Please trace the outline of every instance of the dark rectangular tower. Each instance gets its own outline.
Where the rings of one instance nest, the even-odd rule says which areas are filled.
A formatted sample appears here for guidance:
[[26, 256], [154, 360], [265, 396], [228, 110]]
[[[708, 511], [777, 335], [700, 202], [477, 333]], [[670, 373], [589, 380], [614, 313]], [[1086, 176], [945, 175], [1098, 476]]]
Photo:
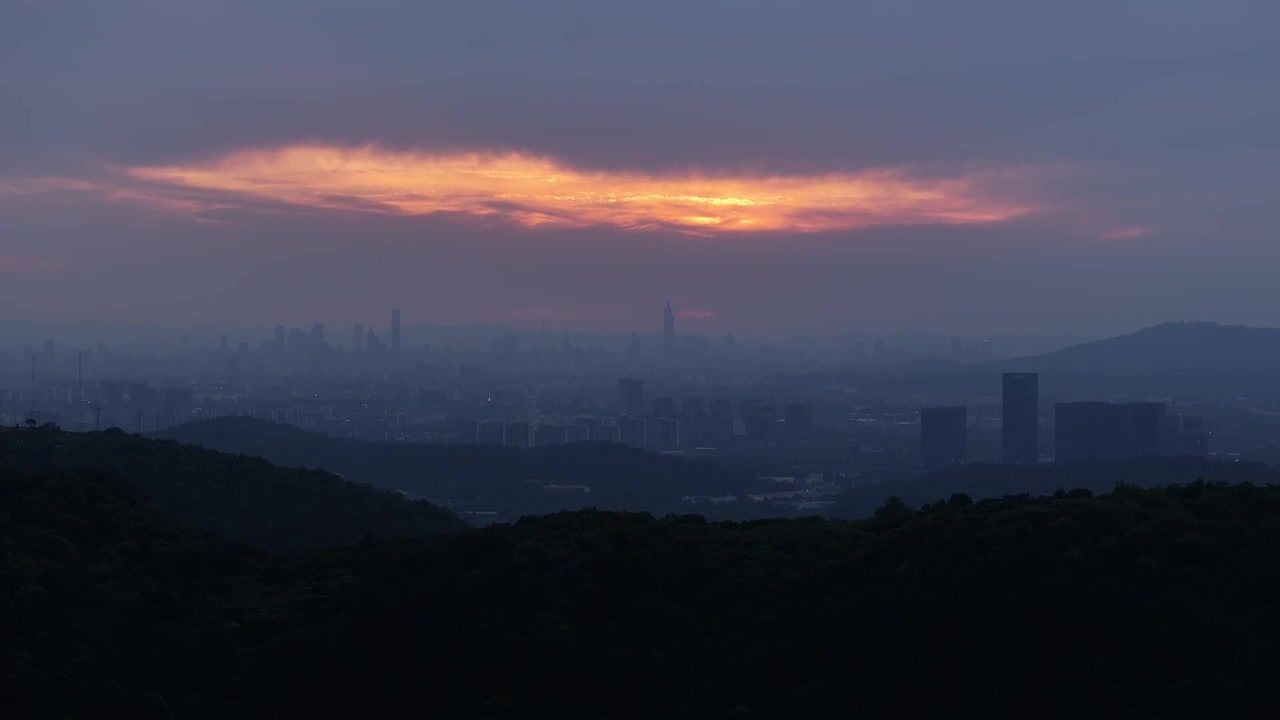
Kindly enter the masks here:
[[920, 414], [921, 423], [920, 427], [921, 453], [922, 464], [929, 470], [967, 462], [967, 410], [963, 407], [930, 407], [921, 409]]
[[618, 393], [621, 407], [624, 413], [631, 416], [639, 416], [643, 414], [644, 406], [644, 385], [642, 380], [633, 378], [623, 378], [618, 380]]
[[1055, 440], [1055, 461], [1062, 462], [1116, 460], [1126, 456], [1126, 439], [1125, 406], [1102, 401], [1077, 401], [1056, 403], [1054, 428]]
[[1003, 377], [1002, 398], [1002, 454], [1004, 463], [1017, 464], [1034, 464], [1038, 462], [1039, 453], [1038, 412], [1038, 373], [1005, 373]]
[[676, 345], [675, 326], [675, 318], [669, 300], [665, 307], [663, 316], [664, 350], [670, 352], [674, 350]]
[[1165, 405], [1159, 402], [1137, 402], [1118, 404], [1102, 401], [1059, 402], [1055, 408], [1055, 458], [1057, 462], [1100, 461], [1155, 456], [1162, 448], [1161, 427], [1164, 423]]

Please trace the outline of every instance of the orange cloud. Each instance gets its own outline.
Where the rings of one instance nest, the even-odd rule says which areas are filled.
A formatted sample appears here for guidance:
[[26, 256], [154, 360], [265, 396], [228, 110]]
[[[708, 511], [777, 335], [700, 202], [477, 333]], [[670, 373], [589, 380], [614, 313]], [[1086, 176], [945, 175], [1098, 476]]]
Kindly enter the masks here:
[[1134, 239], [1146, 236], [1153, 232], [1152, 228], [1144, 226], [1125, 226], [1110, 229], [1099, 236], [1099, 240], [1109, 241]]
[[391, 151], [369, 146], [352, 148], [316, 145], [297, 145], [277, 149], [241, 151], [210, 162], [182, 165], [132, 168], [132, 177], [172, 188], [211, 191], [303, 206], [409, 215], [448, 212], [502, 218], [527, 226], [581, 227], [605, 224], [626, 229], [672, 228], [698, 234], [751, 231], [816, 232], [892, 224], [968, 224], [1000, 222], [1032, 213], [1037, 207], [1010, 198], [1020, 184], [1017, 172], [976, 174], [946, 179], [914, 179], [901, 169], [807, 175], [656, 174], [578, 170], [545, 157], [516, 153], [429, 154]]
[[[164, 188], [156, 189], [137, 188], [105, 181], [95, 182], [75, 178], [59, 177], [33, 177], [29, 178], [9, 179], [0, 178], [0, 197], [12, 196], [52, 196], [56, 198], [75, 198], [82, 195], [91, 195], [111, 202], [137, 205], [181, 215], [196, 215], [228, 206], [216, 202], [179, 196], [173, 193], [166, 193]], [[208, 221], [201, 217], [200, 222]]]

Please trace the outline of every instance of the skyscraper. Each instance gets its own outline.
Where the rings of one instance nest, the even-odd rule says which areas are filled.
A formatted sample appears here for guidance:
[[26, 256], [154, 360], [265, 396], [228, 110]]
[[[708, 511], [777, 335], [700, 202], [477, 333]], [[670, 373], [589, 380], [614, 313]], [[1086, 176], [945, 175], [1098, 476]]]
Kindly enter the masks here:
[[669, 352], [675, 350], [675, 320], [673, 311], [668, 300], [664, 309], [664, 323], [663, 327], [664, 331], [664, 349]]
[[362, 325], [357, 324], [353, 328], [352, 332], [351, 351], [356, 352], [360, 352], [364, 347], [364, 339], [365, 341], [364, 329]]
[[1164, 451], [1164, 440], [1161, 430], [1167, 425], [1166, 416], [1166, 405], [1162, 402], [1126, 402], [1126, 433], [1128, 450], [1135, 457], [1148, 457], [1156, 455]]
[[1003, 459], [1006, 464], [1034, 464], [1038, 462], [1039, 453], [1038, 448], [1038, 373], [1005, 373], [1003, 377], [1002, 400], [1002, 421]]
[[810, 433], [814, 427], [812, 404], [804, 403], [790, 403], [784, 408], [785, 426], [787, 433], [794, 436]]
[[1125, 421], [1124, 406], [1102, 401], [1058, 402], [1055, 407], [1055, 458], [1057, 462], [1066, 462], [1086, 460], [1115, 460], [1125, 456]]
[[927, 407], [920, 410], [920, 438], [921, 444], [920, 455], [923, 464], [928, 470], [967, 462], [967, 411], [965, 407]]
[[391, 350], [395, 353], [399, 353], [401, 349], [401, 315], [399, 309], [393, 309], [391, 316]]
[[642, 380], [633, 378], [623, 378], [618, 380], [618, 390], [620, 403], [624, 412], [628, 415], [637, 416], [643, 414], [644, 406], [643, 400], [644, 396], [644, 385]]
[[1165, 404], [1158, 402], [1136, 402], [1117, 404], [1100, 401], [1058, 403], [1055, 408], [1055, 459], [1059, 462], [1118, 459], [1154, 456], [1162, 451], [1161, 427], [1165, 424]]

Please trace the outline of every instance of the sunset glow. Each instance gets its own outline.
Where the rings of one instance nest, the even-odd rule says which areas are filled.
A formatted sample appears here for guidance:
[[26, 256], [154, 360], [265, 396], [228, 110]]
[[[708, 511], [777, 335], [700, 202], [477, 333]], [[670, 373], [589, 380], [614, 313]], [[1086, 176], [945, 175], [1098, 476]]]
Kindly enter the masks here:
[[1152, 228], [1141, 226], [1124, 226], [1111, 229], [1103, 233], [1099, 239], [1106, 241], [1127, 240], [1141, 238], [1151, 234]]
[[1007, 189], [1018, 184], [1004, 174], [984, 174], [942, 179], [916, 179], [897, 169], [801, 176], [796, 175], [654, 174], [578, 170], [546, 158], [516, 153], [435, 155], [389, 151], [371, 147], [352, 148], [300, 145], [271, 150], [243, 151], [203, 164], [134, 168], [129, 171], [134, 178], [162, 186], [209, 191], [301, 206], [404, 215], [423, 215], [442, 212], [503, 219], [525, 226], [579, 227], [605, 225], [626, 229], [669, 228], [696, 234], [763, 231], [815, 232], [894, 224], [950, 225], [1001, 222], [1036, 211], [1035, 205], [1008, 198]]

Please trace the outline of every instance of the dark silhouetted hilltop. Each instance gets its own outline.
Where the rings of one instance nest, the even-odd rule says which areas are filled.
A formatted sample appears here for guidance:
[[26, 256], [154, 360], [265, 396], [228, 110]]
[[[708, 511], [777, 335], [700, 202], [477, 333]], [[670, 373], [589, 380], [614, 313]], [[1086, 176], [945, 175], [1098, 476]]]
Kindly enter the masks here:
[[947, 468], [913, 477], [854, 487], [846, 490], [839, 496], [836, 513], [840, 517], [865, 518], [892, 496], [914, 506], [946, 500], [954, 494], [964, 494], [975, 500], [1018, 495], [1041, 496], [1064, 490], [1085, 489], [1097, 493], [1108, 492], [1119, 483], [1147, 487], [1208, 481], [1232, 484], [1243, 483], [1270, 485], [1280, 484], [1280, 469], [1260, 463], [1231, 461], [1204, 457], [1150, 457], [1130, 460], [1031, 465], [971, 464]]
[[343, 479], [325, 471], [277, 467], [263, 459], [230, 454], [159, 439], [149, 439], [115, 430], [91, 433], [69, 433], [50, 427], [0, 430], [0, 457], [5, 464], [33, 467], [49, 464], [93, 467], [116, 474], [158, 507], [223, 535], [275, 548], [297, 548], [350, 543], [372, 535], [423, 537], [466, 527], [455, 514], [426, 502], [409, 500], [401, 495]]
[[249, 644], [246, 634], [258, 633], [269, 620], [273, 600], [263, 598], [265, 567], [277, 561], [260, 548], [224, 540], [161, 511], [138, 496], [133, 483], [99, 469], [65, 466], [20, 467], [0, 464], [0, 694], [0, 718], [229, 718], [226, 693]]
[[53, 466], [29, 470], [0, 465], [0, 668], [0, 717], [270, 718], [532, 718], [1018, 717], [1059, 718], [1269, 717], [1278, 708], [1272, 682], [1280, 670], [1279, 488], [1205, 483], [1146, 489], [1124, 484], [1105, 496], [1079, 491], [978, 501], [960, 495], [919, 509], [887, 501], [866, 521], [785, 520], [711, 524], [699, 517], [596, 512], [562, 513], [417, 541], [374, 542], [280, 557], [196, 531], [138, 499], [127, 484], [95, 470]]

